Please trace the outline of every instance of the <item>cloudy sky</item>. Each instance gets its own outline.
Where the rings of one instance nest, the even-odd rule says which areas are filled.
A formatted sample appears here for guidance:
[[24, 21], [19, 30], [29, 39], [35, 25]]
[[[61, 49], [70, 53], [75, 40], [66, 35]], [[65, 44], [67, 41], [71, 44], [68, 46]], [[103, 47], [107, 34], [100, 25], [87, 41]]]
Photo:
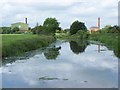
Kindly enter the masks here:
[[63, 28], [69, 28], [71, 24], [73, 21], [78, 20], [84, 22], [88, 28], [92, 26], [97, 26], [97, 18], [100, 17], [101, 19], [101, 26], [103, 27], [106, 25], [117, 25], [118, 23], [118, 1], [120, 0], [1, 0], [0, 3], [0, 10], [3, 12], [0, 14], [0, 18], [2, 18], [2, 22], [1, 26], [9, 26], [12, 24], [10, 23], [20, 22], [24, 22], [24, 18], [26, 17], [28, 18], [28, 22], [31, 27], [34, 27], [38, 21], [39, 24], [43, 24], [44, 20], [48, 17], [55, 17], [60, 22], [60, 26]]

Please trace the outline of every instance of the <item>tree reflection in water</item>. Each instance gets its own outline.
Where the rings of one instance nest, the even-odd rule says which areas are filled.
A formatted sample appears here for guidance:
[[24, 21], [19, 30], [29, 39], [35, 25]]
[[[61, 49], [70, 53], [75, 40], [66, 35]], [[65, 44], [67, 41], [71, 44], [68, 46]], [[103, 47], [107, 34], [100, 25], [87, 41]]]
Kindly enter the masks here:
[[84, 41], [86, 42], [82, 41], [77, 42], [75, 41], [70, 41], [69, 44], [70, 42], [70, 47], [73, 53], [74, 52], [76, 54], [78, 54], [84, 52], [86, 47], [87, 47], [88, 43], [89, 42]]
[[61, 47], [55, 47], [55, 46], [52, 48], [47, 48], [45, 52], [44, 53], [45, 58], [48, 60], [57, 60], [55, 59], [59, 56], [57, 55], [60, 55], [59, 49], [60, 51]]

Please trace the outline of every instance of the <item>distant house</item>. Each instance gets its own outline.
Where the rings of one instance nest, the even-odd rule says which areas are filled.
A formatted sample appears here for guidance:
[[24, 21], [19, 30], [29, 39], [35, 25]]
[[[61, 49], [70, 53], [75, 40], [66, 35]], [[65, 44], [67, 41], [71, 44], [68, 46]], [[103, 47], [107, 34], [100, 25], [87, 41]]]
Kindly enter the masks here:
[[94, 26], [90, 27], [89, 31], [91, 32], [89, 33], [99, 31], [100, 29], [100, 16], [98, 19], [98, 26]]
[[22, 32], [28, 31], [29, 27], [28, 24], [21, 22], [17, 22], [19, 23], [15, 23], [11, 24], [11, 29], [16, 28], [14, 27], [18, 27], [21, 33]]
[[99, 30], [99, 27], [93, 26], [94, 27], [90, 27], [90, 31], [93, 32], [95, 32]]

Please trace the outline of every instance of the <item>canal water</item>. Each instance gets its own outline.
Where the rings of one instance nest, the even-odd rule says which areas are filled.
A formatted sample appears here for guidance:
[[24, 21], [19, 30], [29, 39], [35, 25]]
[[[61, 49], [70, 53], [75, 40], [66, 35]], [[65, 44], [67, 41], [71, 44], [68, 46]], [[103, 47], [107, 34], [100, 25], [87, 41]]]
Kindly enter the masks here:
[[40, 49], [30, 52], [26, 53], [26, 56], [22, 57], [14, 58], [6, 58], [6, 60], [3, 60], [3, 65], [0, 69], [0, 73], [2, 74], [2, 87], [5, 88], [117, 88], [118, 86], [118, 59], [115, 55], [113, 51], [108, 49], [106, 46], [102, 45], [98, 45], [95, 43], [85, 42], [77, 42], [73, 41], [69, 42], [58, 40], [58, 41], [50, 45], [49, 47]]

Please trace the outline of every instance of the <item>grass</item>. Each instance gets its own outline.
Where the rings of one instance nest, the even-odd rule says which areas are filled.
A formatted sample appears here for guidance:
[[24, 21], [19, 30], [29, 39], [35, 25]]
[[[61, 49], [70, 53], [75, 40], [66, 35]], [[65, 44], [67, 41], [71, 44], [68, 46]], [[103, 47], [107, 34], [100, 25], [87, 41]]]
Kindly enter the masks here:
[[67, 33], [57, 33], [56, 32], [55, 37], [61, 40], [66, 40], [71, 36]]
[[19, 55], [23, 53], [24, 52], [25, 52], [32, 50], [36, 50], [35, 49], [47, 46], [51, 43], [55, 41], [55, 38], [53, 36], [49, 36], [41, 35], [42, 36], [36, 35], [29, 35], [25, 34], [27, 35], [21, 34], [6, 34], [2, 35], [2, 57], [7, 57]]
[[72, 41], [76, 41], [85, 40], [89, 37], [88, 36], [87, 32], [80, 32], [82, 33], [77, 33], [73, 35], [70, 35], [70, 33], [56, 33], [56, 38], [60, 39], [61, 40]]
[[120, 35], [117, 33], [94, 33], [90, 35], [89, 39], [92, 40], [99, 41], [106, 45], [108, 48], [114, 50], [115, 55], [120, 58], [120, 39], [119, 41]]

